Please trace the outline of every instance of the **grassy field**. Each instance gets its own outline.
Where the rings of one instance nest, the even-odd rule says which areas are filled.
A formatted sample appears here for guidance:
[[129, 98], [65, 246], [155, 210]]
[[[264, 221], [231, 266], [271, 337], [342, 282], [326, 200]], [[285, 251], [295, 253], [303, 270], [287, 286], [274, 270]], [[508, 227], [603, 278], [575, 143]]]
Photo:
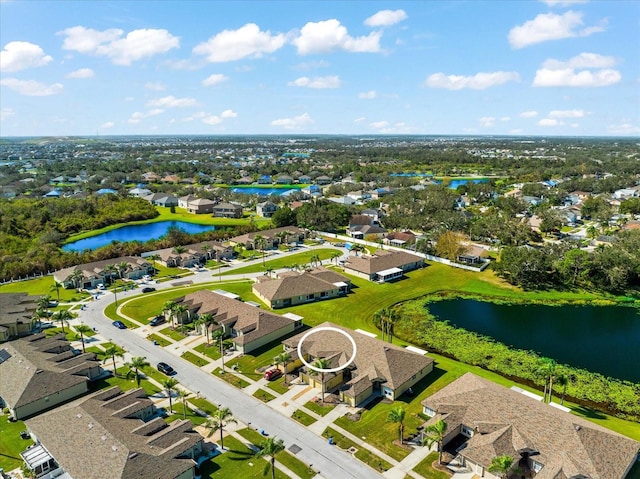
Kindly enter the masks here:
[[451, 476], [445, 472], [437, 470], [432, 467], [433, 462], [438, 460], [438, 452], [431, 452], [426, 458], [412, 469], [426, 479], [449, 479]]
[[259, 389], [252, 395], [263, 402], [267, 403], [268, 402], [276, 398], [274, 395], [262, 389]]
[[27, 449], [34, 442], [30, 439], [21, 439], [20, 432], [27, 429], [23, 421], [8, 422], [9, 415], [0, 415], [0, 468], [7, 472], [20, 467], [23, 463], [20, 453]]
[[147, 339], [151, 341], [155, 341], [158, 346], [163, 347], [167, 346], [167, 345], [171, 344], [171, 342], [163, 337], [160, 336], [156, 334], [151, 334], [147, 336]]
[[[57, 294], [54, 288], [53, 290], [54, 282], [53, 276], [46, 276], [25, 281], [19, 281], [0, 285], [0, 293], [26, 293], [30, 295], [49, 295], [53, 300], [57, 300]], [[74, 289], [59, 288], [60, 302], [75, 302], [89, 297], [88, 293], [78, 292]]]
[[347, 449], [354, 448], [357, 450], [354, 456], [377, 471], [382, 472], [389, 470], [392, 466], [391, 464], [367, 450], [361, 448], [360, 446], [341, 434], [331, 428], [327, 428], [322, 435], [327, 438], [333, 438], [333, 443], [338, 447], [345, 450]]
[[250, 383], [240, 377], [239, 376], [229, 372], [228, 371], [223, 373], [221, 369], [219, 368], [211, 373], [232, 385], [240, 389], [247, 387]]
[[267, 385], [268, 388], [280, 394], [282, 394], [286, 393], [289, 389], [288, 385], [284, 384], [284, 380], [278, 380], [269, 382]]
[[310, 401], [304, 404], [304, 407], [320, 416], [325, 416], [335, 408], [335, 405], [327, 404], [326, 402], [324, 406], [319, 400], [317, 403], [313, 401]]
[[302, 266], [311, 262], [311, 257], [318, 255], [321, 260], [331, 259], [333, 254], [337, 252], [336, 250], [327, 248], [310, 250], [282, 257], [277, 256], [273, 259], [266, 260], [264, 265], [261, 263], [243, 267], [234, 268], [230, 270], [222, 272], [222, 276], [233, 274], [246, 274], [266, 271], [266, 268], [277, 269], [291, 267], [294, 265]]
[[291, 417], [298, 422], [306, 426], [308, 426], [316, 422], [317, 421], [316, 419], [300, 409], [295, 411]]
[[188, 351], [184, 352], [181, 357], [185, 359], [199, 367], [205, 366], [205, 365], [209, 364], [209, 361], [203, 358]]
[[219, 350], [214, 343], [210, 343], [208, 346], [205, 342], [193, 348], [198, 352], [208, 357], [212, 360], [218, 360], [221, 356]]

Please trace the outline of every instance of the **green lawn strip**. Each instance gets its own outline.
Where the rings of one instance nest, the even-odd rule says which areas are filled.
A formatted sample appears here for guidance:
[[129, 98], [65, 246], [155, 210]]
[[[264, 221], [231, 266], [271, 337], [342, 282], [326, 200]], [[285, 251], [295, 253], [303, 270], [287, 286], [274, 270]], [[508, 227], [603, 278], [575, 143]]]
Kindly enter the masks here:
[[[127, 378], [128, 367], [124, 366], [117, 369], [118, 374], [119, 375], [97, 380], [92, 383], [92, 390], [99, 390], [114, 386], [119, 386], [124, 391], [126, 391], [138, 387], [135, 380], [134, 374], [132, 371]], [[161, 388], [150, 382], [149, 380], [142, 378], [139, 386], [142, 387], [149, 396], [160, 392]]]
[[298, 422], [306, 426], [308, 426], [316, 422], [317, 421], [316, 419], [300, 409], [299, 409], [295, 411], [291, 417]]
[[142, 368], [141, 372], [149, 378], [153, 379], [160, 384], [164, 381], [168, 379], [169, 377], [155, 368], [155, 365], [150, 365]]
[[[266, 464], [265, 460], [257, 459], [253, 451], [239, 440], [232, 436], [224, 437], [225, 452], [203, 463], [199, 469], [201, 477], [213, 479], [264, 479], [263, 472]], [[288, 476], [276, 469], [276, 479], [286, 479]], [[217, 434], [213, 437], [218, 437]]]
[[329, 260], [337, 250], [326, 248], [322, 248], [302, 252], [282, 257], [279, 255], [272, 259], [265, 259], [264, 266], [262, 263], [241, 267], [231, 269], [227, 271], [223, 271], [221, 275], [236, 274], [244, 274], [260, 272], [265, 272], [266, 268], [277, 269], [291, 267], [296, 264], [300, 266], [304, 264], [310, 264], [311, 258], [317, 254], [321, 260]]
[[[111, 303], [105, 308], [104, 313], [108, 318], [114, 321], [117, 320], [121, 321], [129, 329], [135, 329], [139, 327], [138, 323], [134, 323], [128, 319], [121, 316], [116, 313], [117, 309], [115, 303]], [[109, 326], [112, 327], [114, 326]]]
[[194, 411], [190, 409], [188, 405], [188, 400], [186, 406], [178, 399], [173, 399], [173, 413], [164, 419], [169, 423], [170, 423], [178, 419], [184, 419], [191, 420], [194, 425], [200, 425], [206, 422], [206, 417], [202, 416], [198, 414]]
[[266, 403], [276, 398], [277, 397], [268, 392], [262, 389], [258, 389], [253, 395], [253, 396]]
[[352, 448], [352, 447], [358, 449], [354, 456], [377, 471], [383, 472], [392, 468], [392, 465], [383, 459], [363, 448], [351, 440], [331, 428], [327, 428], [322, 434], [325, 438], [333, 437], [333, 443], [338, 447], [345, 450]]
[[163, 347], [164, 347], [173, 343], [172, 342], [163, 337], [160, 336], [156, 334], [150, 334], [145, 338], [153, 342], [154, 341], [156, 342], [158, 346]]
[[197, 366], [200, 367], [207, 365], [210, 361], [201, 357], [200, 356], [188, 351], [187, 351], [181, 355], [181, 357], [192, 363]]
[[[23, 281], [17, 281], [0, 285], [0, 293], [26, 293], [30, 295], [49, 295], [52, 300], [58, 300], [58, 295], [53, 287], [54, 285], [54, 279], [52, 275]], [[79, 292], [74, 289], [66, 289], [61, 287], [58, 291], [60, 296], [60, 302], [76, 302], [89, 297], [89, 293]]]
[[323, 405], [319, 402], [310, 401], [305, 403], [304, 407], [313, 412], [321, 416], [324, 416], [330, 412], [335, 408], [335, 405]]
[[289, 389], [288, 385], [285, 385], [283, 381], [279, 379], [274, 381], [268, 382], [267, 387], [272, 390], [280, 394], [285, 394]]
[[[162, 329], [158, 332], [172, 339], [177, 342], [178, 342], [186, 338], [187, 336], [182, 334], [179, 330], [180, 329], [173, 329], [172, 327], [169, 327]], [[177, 328], [180, 326], [176, 326]]]
[[191, 405], [210, 416], [216, 412], [218, 408], [213, 404], [207, 400], [203, 398], [199, 397], [190, 397], [186, 399]]
[[9, 422], [9, 415], [5, 414], [0, 416], [0, 468], [7, 472], [22, 466], [23, 462], [20, 453], [27, 449], [34, 442], [30, 439], [21, 439], [20, 432], [27, 429], [25, 423], [21, 421]]
[[[276, 454], [276, 460], [292, 471], [297, 475], [303, 479], [310, 479], [316, 476], [316, 472], [286, 450]], [[253, 429], [245, 428], [244, 429], [238, 430], [237, 433], [255, 445], [259, 447], [261, 443], [265, 440], [265, 437]]]
[[86, 352], [89, 353], [93, 353], [100, 359], [104, 360], [104, 349], [96, 345], [97, 346], [90, 346], [85, 348]]
[[222, 379], [232, 385], [240, 389], [247, 387], [250, 383], [247, 381], [228, 371], [224, 373], [222, 371], [219, 367], [212, 373], [216, 376]]
[[202, 343], [195, 347], [194, 350], [208, 357], [212, 360], [218, 360], [221, 356], [218, 348], [215, 344], [211, 343], [210, 344]]
[[424, 459], [417, 465], [412, 470], [419, 474], [426, 479], [449, 479], [451, 476], [445, 472], [434, 469], [432, 465], [436, 460], [437, 462], [439, 456], [438, 452], [432, 452]]

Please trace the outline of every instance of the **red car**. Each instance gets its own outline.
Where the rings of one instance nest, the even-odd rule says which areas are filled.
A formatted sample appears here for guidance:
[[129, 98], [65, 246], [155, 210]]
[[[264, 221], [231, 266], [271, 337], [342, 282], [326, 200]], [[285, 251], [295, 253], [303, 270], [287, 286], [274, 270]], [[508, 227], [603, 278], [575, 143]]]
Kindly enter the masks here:
[[278, 369], [273, 369], [265, 372], [264, 377], [267, 381], [272, 381], [282, 376], [282, 372]]

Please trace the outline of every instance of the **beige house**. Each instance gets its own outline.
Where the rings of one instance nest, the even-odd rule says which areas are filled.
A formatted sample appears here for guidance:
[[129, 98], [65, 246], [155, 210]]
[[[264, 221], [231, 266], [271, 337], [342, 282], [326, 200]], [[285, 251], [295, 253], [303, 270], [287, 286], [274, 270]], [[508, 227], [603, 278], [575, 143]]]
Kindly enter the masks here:
[[442, 419], [447, 425], [447, 435], [443, 442], [445, 446], [456, 437], [464, 444], [460, 446], [458, 442], [456, 462], [477, 476], [492, 479], [497, 477], [487, 471], [493, 458], [502, 455], [508, 455], [514, 458], [513, 468], [519, 467], [522, 475], [539, 479], [578, 478], [624, 479], [638, 458], [640, 443], [574, 415], [551, 406], [513, 390], [504, 387], [470, 373], [467, 373], [422, 402], [424, 414], [432, 418], [427, 425]]
[[404, 251], [386, 250], [378, 250], [372, 255], [352, 256], [345, 262], [344, 267], [345, 272], [358, 276], [371, 281], [380, 282], [385, 282], [401, 278], [405, 272], [424, 267], [424, 258]]
[[[100, 284], [104, 284], [108, 283], [110, 279], [119, 277], [120, 273], [116, 271], [111, 272], [106, 269], [109, 265], [119, 265], [122, 263], [127, 263], [127, 267], [122, 273], [123, 277], [129, 279], [139, 279], [146, 275], [152, 275], [154, 272], [153, 265], [145, 259], [140, 257], [126, 256], [111, 259], [93, 262], [62, 269], [58, 271], [54, 272], [54, 280], [64, 285], [65, 288], [95, 288]], [[82, 275], [76, 284], [74, 278], [75, 270], [79, 270]]]
[[269, 276], [258, 277], [252, 288], [255, 295], [268, 306], [273, 309], [282, 308], [314, 301], [335, 298], [348, 293], [351, 285], [351, 279], [323, 267], [318, 267], [301, 272], [289, 272], [281, 273], [276, 279]]
[[31, 333], [34, 324], [33, 320], [34, 314], [38, 307], [39, 296], [30, 296], [25, 293], [0, 293], [0, 342], [4, 341]]
[[[357, 406], [374, 394], [393, 400], [397, 399], [405, 392], [433, 370], [434, 362], [432, 358], [380, 340], [361, 332], [348, 329], [326, 321], [315, 328], [331, 327], [344, 331], [354, 340], [356, 347], [355, 357], [352, 363], [337, 373], [326, 373], [324, 379], [326, 391], [334, 390], [341, 400], [353, 406]], [[336, 331], [324, 331], [310, 334], [301, 347], [306, 362], [312, 363], [317, 357], [329, 360], [331, 369], [345, 365], [353, 354], [353, 346], [346, 336]], [[283, 341], [284, 350], [291, 355], [292, 362], [287, 365], [287, 372], [300, 368], [299, 375], [302, 380], [321, 390], [321, 374], [314, 375], [311, 370], [302, 366], [297, 350], [299, 342], [308, 331]]]
[[0, 365], [0, 396], [8, 408], [12, 417], [19, 419], [29, 417], [85, 394], [89, 391], [89, 381], [96, 379], [103, 373], [101, 365], [93, 353], [76, 354], [62, 333], [48, 338], [42, 333], [4, 344], [0, 352], [2, 359]]
[[191, 421], [179, 419], [169, 424], [158, 415], [152, 402], [141, 388], [123, 392], [116, 386], [30, 419], [25, 422], [37, 445], [21, 453], [29, 469], [42, 473], [49, 472], [54, 477], [66, 473], [68, 477], [87, 479], [119, 478], [124, 479], [190, 479], [195, 477], [196, 460], [203, 454], [203, 437], [193, 430]]
[[228, 203], [219, 203], [215, 205], [214, 204], [212, 212], [215, 217], [236, 218], [241, 218], [243, 213], [243, 208], [239, 205]]
[[196, 214], [208, 214], [213, 213], [214, 209], [215, 202], [209, 199], [203, 198], [199, 198], [188, 202], [187, 209], [189, 213]]
[[207, 241], [183, 246], [185, 252], [178, 253], [175, 248], [167, 248], [151, 252], [149, 255], [157, 255], [160, 263], [168, 267], [191, 267], [197, 264], [204, 264], [207, 260], [214, 259], [218, 260], [223, 259], [229, 259], [233, 257], [235, 253], [233, 247], [229, 246], [217, 241]]
[[243, 353], [248, 353], [266, 344], [279, 339], [301, 327], [302, 323], [301, 317], [280, 315], [263, 310], [258, 307], [245, 303], [228, 293], [220, 291], [199, 290], [176, 300], [177, 304], [187, 306], [188, 312], [184, 315], [191, 318], [207, 313], [213, 314], [215, 324], [212, 329], [222, 328], [226, 337], [230, 337], [237, 350]]
[[229, 242], [234, 245], [240, 245], [249, 250], [258, 249], [255, 239], [258, 235], [263, 238], [264, 242], [263, 249], [272, 249], [277, 248], [279, 244], [301, 243], [307, 237], [307, 233], [304, 229], [293, 226], [288, 226], [267, 230], [263, 230], [242, 235], [231, 238]]

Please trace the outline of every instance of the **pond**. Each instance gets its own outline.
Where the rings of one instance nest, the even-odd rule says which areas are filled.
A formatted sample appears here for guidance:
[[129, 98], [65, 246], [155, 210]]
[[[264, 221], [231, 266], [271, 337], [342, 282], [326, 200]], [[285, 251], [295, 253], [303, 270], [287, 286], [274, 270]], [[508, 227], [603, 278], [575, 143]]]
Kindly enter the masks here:
[[65, 245], [61, 248], [66, 251], [82, 251], [86, 249], [93, 250], [107, 245], [114, 241], [124, 242], [133, 241], [146, 241], [159, 238], [167, 233], [168, 229], [173, 226], [191, 234], [214, 230], [216, 226], [208, 225], [203, 225], [177, 221], [160, 221], [160, 222], [123, 226], [98, 235], [83, 239]]
[[631, 307], [611, 306], [578, 306], [504, 305], [478, 301], [457, 299], [429, 303], [428, 308], [438, 319], [447, 320], [453, 325], [494, 338], [498, 341], [520, 349], [531, 350], [560, 362], [613, 377], [640, 382], [640, 310]]
[[249, 195], [255, 194], [263, 196], [274, 195], [282, 195], [286, 192], [293, 190], [294, 191], [298, 191], [303, 187], [302, 186], [298, 187], [277, 188], [269, 187], [232, 187], [231, 190], [232, 192], [236, 193], [251, 194]]

